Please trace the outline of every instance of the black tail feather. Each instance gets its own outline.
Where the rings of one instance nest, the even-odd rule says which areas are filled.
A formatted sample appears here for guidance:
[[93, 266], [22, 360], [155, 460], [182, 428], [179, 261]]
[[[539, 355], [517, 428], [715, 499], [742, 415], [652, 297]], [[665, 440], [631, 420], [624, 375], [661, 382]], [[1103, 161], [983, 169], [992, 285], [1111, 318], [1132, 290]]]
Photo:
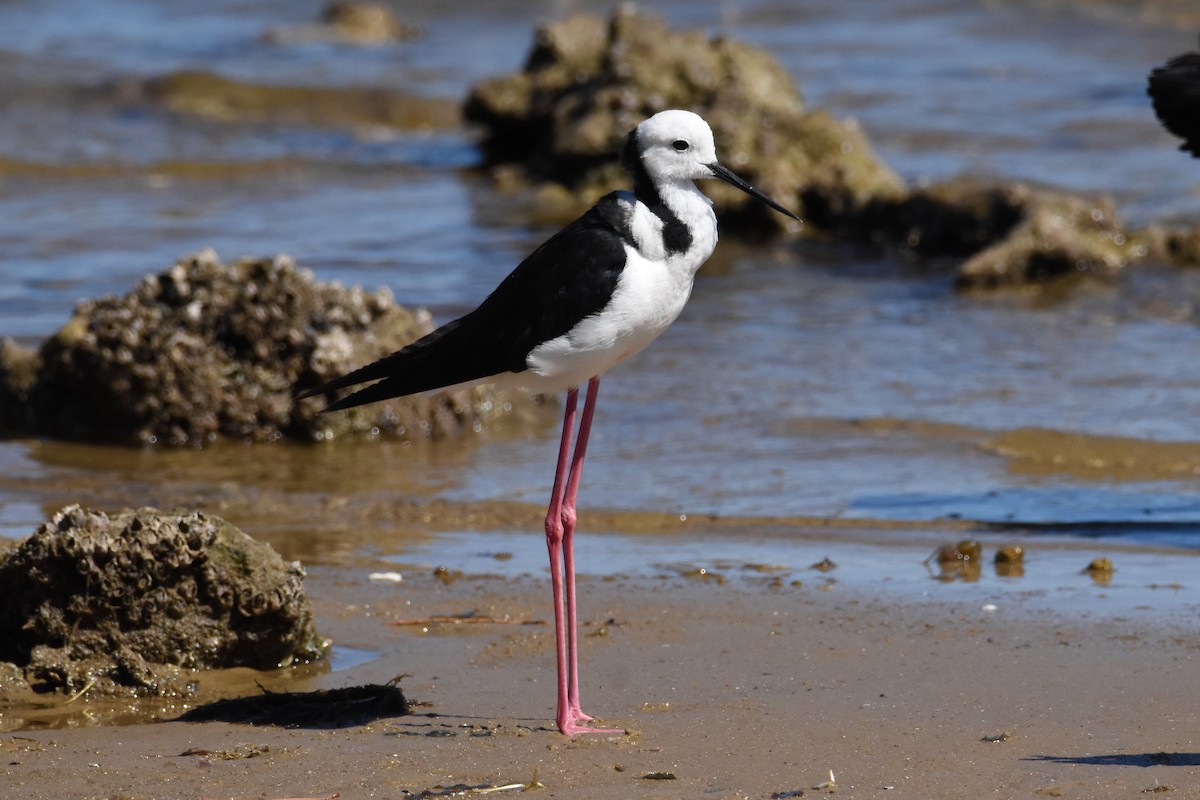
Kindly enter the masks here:
[[382, 400], [405, 396], [489, 378], [506, 371], [506, 366], [480, 345], [478, 337], [472, 337], [469, 325], [462, 324], [469, 316], [449, 323], [402, 349], [352, 372], [296, 394], [297, 400], [324, 394], [328, 396], [341, 389], [372, 381], [378, 382], [329, 404], [321, 413], [328, 413]]
[[316, 386], [297, 393], [295, 398], [302, 399], [323, 394], [328, 395], [337, 390], [363, 383], [388, 377], [401, 369], [411, 370], [424, 360], [421, 354], [433, 348], [442, 338], [460, 323], [456, 320], [430, 333], [402, 349], [351, 372]]
[[401, 350], [377, 361], [371, 363], [359, 369], [322, 384], [296, 393], [296, 399], [300, 400], [319, 395], [328, 395], [340, 389], [374, 380], [386, 377], [404, 357], [405, 351]]
[[322, 409], [321, 413], [329, 413], [375, 402], [409, 395], [432, 389], [442, 388], [440, 385], [426, 386], [405, 379], [405, 375], [400, 375], [385, 379], [348, 395]]

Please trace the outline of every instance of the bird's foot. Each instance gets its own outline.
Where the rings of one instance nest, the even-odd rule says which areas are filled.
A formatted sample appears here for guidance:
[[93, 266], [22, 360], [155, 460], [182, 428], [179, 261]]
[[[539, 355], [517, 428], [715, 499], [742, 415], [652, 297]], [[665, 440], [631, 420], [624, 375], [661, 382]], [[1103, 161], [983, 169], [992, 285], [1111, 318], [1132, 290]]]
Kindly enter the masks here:
[[583, 726], [569, 721], [559, 725], [560, 732], [565, 735], [572, 738], [581, 734], [624, 734], [627, 732], [623, 729], [593, 728]]
[[559, 731], [570, 738], [580, 734], [626, 734], [625, 729], [589, 728], [585, 723], [593, 721], [592, 717], [578, 709], [573, 709], [565, 717], [558, 720]]

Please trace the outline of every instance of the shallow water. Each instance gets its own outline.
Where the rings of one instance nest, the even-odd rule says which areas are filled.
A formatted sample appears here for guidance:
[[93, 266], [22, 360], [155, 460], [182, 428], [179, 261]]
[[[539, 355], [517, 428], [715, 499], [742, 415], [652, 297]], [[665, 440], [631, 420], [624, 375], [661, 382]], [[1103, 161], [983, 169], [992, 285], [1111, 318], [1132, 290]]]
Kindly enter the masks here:
[[[726, 242], [697, 282], [693, 300], [678, 323], [652, 349], [606, 378], [581, 501], [592, 508], [748, 517], [815, 517], [914, 522], [970, 519], [1036, 535], [1095, 537], [1200, 549], [1199, 327], [1200, 273], [1148, 266], [1106, 283], [991, 297], [955, 294], [948, 271], [849, 246], [793, 242], [762, 249]], [[178, 69], [207, 69], [235, 79], [309, 85], [382, 85], [457, 101], [474, 80], [518, 67], [529, 45], [532, 24], [600, 3], [495, 4], [450, 10], [431, 2], [407, 4], [405, 14], [426, 28], [425, 39], [380, 49], [321, 44], [272, 45], [258, 38], [267, 29], [307, 23], [306, 10], [284, 2], [129, 3], [77, 1], [56, 4], [0, 3], [0, 333], [34, 343], [63, 324], [78, 299], [126, 290], [187, 252], [211, 246], [226, 258], [287, 252], [323, 279], [390, 287], [402, 303], [427, 305], [441, 320], [470, 308], [545, 234], [467, 169], [477, 160], [471, 131], [424, 134], [204, 122], [156, 111], [113, 89]], [[783, 3], [761, 0], [704, 7], [678, 2], [645, 5], [676, 24], [702, 26], [765, 45], [781, 59], [812, 104], [859, 120], [884, 160], [912, 183], [967, 173], [1036, 180], [1078, 191], [1112, 193], [1127, 220], [1137, 223], [1200, 217], [1200, 163], [1185, 158], [1154, 122], [1143, 88], [1147, 69], [1194, 45], [1192, 34], [1106, 5], [926, 0]], [[221, 513], [287, 551], [287, 536], [328, 542], [295, 548], [318, 563], [354, 547], [395, 557], [466, 533], [398, 531], [393, 542], [347, 539], [274, 502], [272, 514], [256, 513], [233, 489], [365, 504], [381, 497], [543, 503], [557, 439], [549, 416], [540, 428], [435, 448], [359, 444], [341, 452], [285, 445], [173, 453], [28, 442], [0, 442], [0, 534], [19, 538], [70, 497], [186, 500]], [[900, 543], [915, 529], [902, 525], [886, 533]]]
[[[757, 534], [737, 536], [705, 535], [683, 543], [677, 537], [643, 538], [618, 535], [581, 537], [578, 548], [580, 574], [657, 580], [667, 583], [684, 580], [721, 586], [833, 591], [852, 596], [881, 596], [895, 602], [951, 602], [968, 614], [1018, 616], [1049, 611], [1102, 620], [1129, 616], [1149, 624], [1191, 626], [1200, 610], [1200, 596], [1191, 585], [1196, 558], [1163, 550], [1140, 551], [1119, 546], [1106, 550], [1116, 570], [1093, 578], [1084, 570], [1091, 558], [1089, 547], [1063, 537], [1027, 542], [1032, 548], [1019, 572], [1009, 573], [991, 563], [995, 548], [1016, 541], [1011, 535], [984, 536], [985, 564], [975, 573], [943, 572], [935, 562], [928, 562], [934, 546], [923, 547], [910, 540], [904, 544], [856, 541], [815, 541], [803, 538]], [[486, 536], [452, 533], [413, 547], [394, 560], [401, 576], [450, 564], [467, 574], [509, 577], [544, 572], [536, 567], [544, 557], [544, 543], [522, 531], [495, 531]], [[817, 563], [833, 564], [827, 571], [816, 567]]]

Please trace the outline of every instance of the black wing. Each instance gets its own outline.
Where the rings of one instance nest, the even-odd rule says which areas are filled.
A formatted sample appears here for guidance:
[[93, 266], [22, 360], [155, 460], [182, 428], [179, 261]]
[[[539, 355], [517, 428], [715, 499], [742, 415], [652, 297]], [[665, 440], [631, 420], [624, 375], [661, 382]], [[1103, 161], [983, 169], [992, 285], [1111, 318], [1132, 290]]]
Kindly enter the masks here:
[[1200, 53], [1188, 53], [1171, 59], [1165, 66], [1154, 69], [1149, 76], [1148, 93], [1152, 99], [1155, 112], [1163, 126], [1173, 134], [1185, 140], [1180, 149], [1200, 158]]
[[536, 346], [566, 333], [583, 319], [600, 311], [610, 301], [625, 263], [624, 241], [629, 239], [625, 216], [614, 192], [536, 249], [473, 311], [441, 327], [403, 349], [351, 373], [300, 393], [299, 398], [330, 393], [339, 389], [374, 380], [380, 381], [327, 406], [326, 412], [487, 378], [507, 372], [518, 373], [528, 369], [527, 356]]

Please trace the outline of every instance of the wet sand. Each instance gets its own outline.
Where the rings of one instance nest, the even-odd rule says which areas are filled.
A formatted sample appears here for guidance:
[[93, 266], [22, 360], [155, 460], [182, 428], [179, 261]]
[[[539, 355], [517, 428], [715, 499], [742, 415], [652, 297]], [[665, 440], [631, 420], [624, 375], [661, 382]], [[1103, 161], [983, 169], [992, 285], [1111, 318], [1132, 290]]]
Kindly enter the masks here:
[[[553, 635], [542, 578], [476, 575], [445, 581], [426, 571], [407, 571], [401, 584], [371, 582], [363, 565], [315, 568], [307, 580], [323, 632], [344, 652], [373, 651], [377, 657], [295, 688], [350, 686], [408, 675], [402, 683], [414, 713], [338, 730], [180, 722], [0, 734], [0, 795], [27, 798], [340, 798], [453, 796], [451, 789], [529, 783], [537, 775], [544, 797], [808, 797], [825, 795], [832, 770], [838, 797], [1019, 797], [1127, 798], [1154, 791], [1190, 798], [1200, 785], [1200, 641], [1192, 624], [1164, 617], [1148, 624], [1143, 615], [1093, 617], [1007, 605], [989, 612], [976, 600], [897, 600], [883, 591], [853, 589], [814, 572], [781, 580], [769, 570], [751, 570], [725, 581], [678, 577], [584, 577], [581, 581], [584, 708], [627, 735], [566, 739], [553, 731]], [[484, 615], [501, 623], [430, 623], [430, 617]]]

